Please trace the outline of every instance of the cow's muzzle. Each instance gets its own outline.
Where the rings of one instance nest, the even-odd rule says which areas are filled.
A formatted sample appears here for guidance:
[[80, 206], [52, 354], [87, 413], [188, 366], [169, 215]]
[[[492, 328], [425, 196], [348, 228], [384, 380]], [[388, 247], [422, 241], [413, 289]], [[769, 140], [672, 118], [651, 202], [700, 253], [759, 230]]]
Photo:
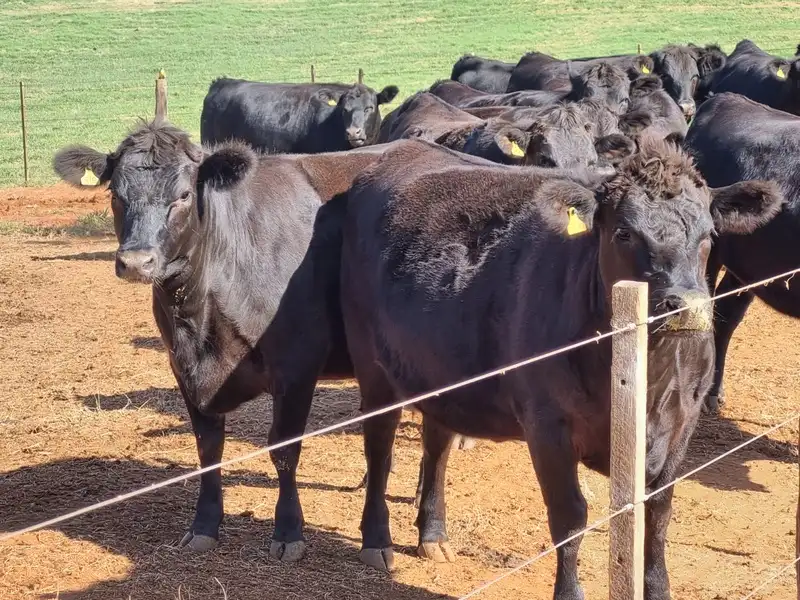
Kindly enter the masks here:
[[353, 147], [360, 147], [366, 145], [366, 136], [365, 131], [361, 128], [350, 128], [345, 131], [347, 137], [348, 143]]
[[711, 331], [713, 324], [712, 304], [709, 300], [708, 294], [693, 290], [688, 290], [677, 292], [667, 293], [657, 305], [658, 313], [663, 314], [678, 311], [654, 323], [657, 330], [669, 332], [688, 331], [696, 331], [700, 332]]
[[692, 101], [686, 101], [679, 103], [679, 105], [688, 123], [694, 116], [696, 111], [696, 104]]
[[155, 272], [157, 261], [155, 253], [151, 250], [129, 250], [125, 251], [119, 250], [116, 255], [115, 266], [116, 276], [129, 282], [140, 283], [151, 283]]

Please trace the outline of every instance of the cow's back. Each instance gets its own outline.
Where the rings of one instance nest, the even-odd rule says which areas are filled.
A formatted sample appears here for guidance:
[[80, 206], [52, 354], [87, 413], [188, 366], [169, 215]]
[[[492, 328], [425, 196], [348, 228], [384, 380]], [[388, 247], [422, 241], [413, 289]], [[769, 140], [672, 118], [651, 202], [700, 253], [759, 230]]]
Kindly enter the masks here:
[[[790, 93], [788, 76], [791, 69], [791, 62], [766, 52], [749, 40], [742, 40], [727, 59], [726, 63], [714, 77], [710, 85], [710, 91], [713, 95], [729, 92], [740, 94], [762, 104], [784, 110], [791, 107], [784, 106]], [[783, 69], [784, 77], [780, 78], [777, 74], [777, 68]]]
[[489, 93], [500, 93], [505, 92], [515, 63], [507, 63], [502, 61], [474, 56], [464, 55], [455, 63], [451, 73], [451, 79], [469, 86], [475, 89]]
[[[766, 224], [747, 235], [723, 235], [716, 241], [712, 253], [733, 273], [745, 282], [751, 282], [796, 268], [800, 261], [800, 247], [796, 242], [800, 233], [800, 117], [761, 104], [739, 94], [723, 93], [712, 97], [701, 106], [687, 135], [685, 146], [692, 155], [709, 186], [720, 187], [744, 180], [773, 180], [779, 185], [788, 203], [781, 212]], [[755, 288], [754, 293], [776, 309], [800, 318], [800, 291], [794, 286], [787, 287], [774, 285]]]
[[[220, 79], [212, 83], [204, 101], [201, 117], [201, 141], [205, 144], [216, 144], [232, 139], [244, 141], [259, 150], [270, 153], [293, 152], [314, 152], [321, 151], [320, 143], [325, 135], [323, 128], [326, 120], [334, 116], [336, 108], [335, 103], [346, 90], [346, 86], [334, 84], [273, 84], [231, 79]], [[341, 141], [324, 139], [325, 150], [333, 151], [346, 149], [343, 135]], [[322, 101], [318, 95], [322, 90], [334, 100], [333, 107]]]

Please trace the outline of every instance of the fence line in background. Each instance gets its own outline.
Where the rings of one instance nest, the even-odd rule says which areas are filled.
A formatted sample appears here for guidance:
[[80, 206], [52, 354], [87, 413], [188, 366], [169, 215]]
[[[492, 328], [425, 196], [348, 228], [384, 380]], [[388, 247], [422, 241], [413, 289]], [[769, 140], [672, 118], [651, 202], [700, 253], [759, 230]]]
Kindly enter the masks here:
[[[749, 600], [765, 589], [774, 582], [787, 571], [800, 564], [800, 554], [797, 558], [782, 568], [775, 574], [758, 586], [751, 592], [742, 598], [742, 600]], [[800, 588], [798, 588], [798, 598], [800, 598]]]
[[[385, 414], [492, 377], [504, 375], [508, 372], [610, 337], [646, 330], [645, 326], [696, 307], [687, 306], [662, 314], [629, 322], [612, 320], [612, 325], [616, 322], [622, 326], [612, 327], [611, 331], [518, 362], [450, 385], [352, 418], [278, 443], [235, 458], [212, 465], [106, 500], [19, 530], [0, 535], [0, 541], [4, 541], [63, 522], [188, 479], [204, 473], [254, 458], [276, 449], [290, 445], [361, 422], [379, 414]], [[489, 581], [460, 599], [465, 600], [511, 575], [535, 563], [567, 543], [643, 505], [648, 499], [726, 457], [742, 449], [800, 417], [798, 413], [732, 449], [718, 456], [649, 494], [641, 494], [608, 516], [596, 522], [521, 564]], [[798, 268], [775, 276], [761, 280], [704, 300], [703, 304], [736, 294], [792, 276], [800, 272]], [[628, 577], [637, 569], [643, 569], [643, 563], [630, 551], [631, 560], [627, 566], [630, 570]], [[631, 377], [625, 374], [631, 367], [616, 371], [616, 377]], [[774, 576], [773, 580], [797, 562], [795, 561]], [[634, 352], [638, 351], [641, 340], [631, 346]], [[626, 595], [623, 600], [637, 600], [638, 596]], [[640, 370], [644, 364], [639, 360], [633, 369]], [[639, 386], [634, 383], [631, 387], [635, 389]], [[797, 504], [800, 512], [800, 496]], [[635, 539], [635, 533], [628, 538]], [[641, 460], [640, 469], [645, 464]], [[636, 494], [635, 484], [632, 492]]]

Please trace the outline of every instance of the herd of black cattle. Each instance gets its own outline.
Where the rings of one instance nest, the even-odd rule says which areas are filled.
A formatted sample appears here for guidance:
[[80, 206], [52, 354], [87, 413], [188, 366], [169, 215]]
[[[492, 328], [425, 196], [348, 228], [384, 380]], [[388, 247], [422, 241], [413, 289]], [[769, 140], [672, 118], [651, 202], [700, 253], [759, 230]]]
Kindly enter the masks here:
[[[143, 124], [108, 154], [77, 145], [58, 151], [53, 166], [67, 182], [110, 186], [117, 238], [116, 274], [125, 280], [152, 284], [154, 314], [188, 410], [203, 467], [222, 459], [225, 414], [266, 391], [275, 400], [270, 444], [303, 433], [318, 379], [356, 376], [366, 411], [610, 330], [610, 287], [622, 279], [648, 281], [651, 315], [686, 306], [694, 308], [650, 327], [646, 486], [653, 490], [675, 478], [704, 404], [713, 411], [720, 397], [727, 344], [755, 294], [783, 313], [800, 318], [797, 287], [783, 282], [717, 301], [714, 309], [691, 301], [800, 266], [800, 57], [779, 59], [744, 39], [729, 56], [715, 46], [672, 45], [649, 54], [561, 60], [533, 51], [515, 65], [466, 55], [456, 63], [451, 77], [409, 97], [381, 122], [379, 107], [395, 98], [399, 89], [333, 84], [283, 85], [224, 79], [212, 83], [201, 114], [202, 146], [165, 121]], [[587, 506], [578, 484], [577, 464], [609, 472], [611, 342], [606, 340], [423, 402], [423, 451], [418, 492], [419, 556], [441, 562], [455, 559], [446, 534], [444, 475], [454, 437], [526, 440], [545, 501], [553, 543], [586, 526]], [[400, 410], [365, 420], [366, 498], [362, 521], [362, 561], [380, 569], [394, 568], [386, 492]], [[304, 554], [303, 515], [295, 479], [300, 443], [270, 453], [280, 480], [271, 555], [287, 562]], [[664, 548], [673, 495], [670, 487], [647, 504], [646, 599], [670, 598]], [[221, 475], [213, 470], [202, 476], [196, 516], [181, 545], [200, 551], [215, 547], [223, 515]], [[579, 538], [558, 549], [555, 599], [583, 599], [577, 573]]]

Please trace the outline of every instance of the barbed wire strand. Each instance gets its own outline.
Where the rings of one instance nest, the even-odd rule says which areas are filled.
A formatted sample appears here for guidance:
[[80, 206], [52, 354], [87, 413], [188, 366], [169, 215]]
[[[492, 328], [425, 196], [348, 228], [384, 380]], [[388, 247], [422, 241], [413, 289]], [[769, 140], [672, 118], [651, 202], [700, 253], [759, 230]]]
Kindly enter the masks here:
[[[349, 419], [277, 443], [234, 458], [223, 461], [90, 505], [60, 516], [17, 530], [0, 535], [0, 542], [4, 541], [66, 521], [77, 517], [163, 488], [218, 469], [259, 457], [272, 451], [315, 437], [362, 422], [370, 418], [398, 410], [411, 405], [490, 378], [504, 375], [510, 371], [515, 370], [602, 340], [624, 332], [635, 330], [639, 326], [655, 322], [694, 308], [690, 305], [649, 318], [643, 323], [632, 323], [581, 341], [570, 344], [460, 381], [438, 389], [361, 414]], [[800, 267], [762, 280], [722, 294], [703, 299], [702, 305], [707, 303], [788, 277], [800, 272]]]
[[749, 600], [754, 597], [774, 582], [786, 572], [800, 562], [800, 555], [797, 558], [782, 568], [775, 574], [761, 584], [748, 594], [741, 600]]
[[633, 509], [636, 505], [644, 503], [657, 494], [676, 485], [682, 481], [728, 456], [752, 444], [794, 420], [800, 418], [800, 413], [797, 413], [777, 425], [773, 426], [742, 444], [707, 462], [649, 494], [646, 494], [642, 500], [627, 505], [611, 515], [600, 520], [556, 545], [526, 561], [514, 568], [501, 574], [478, 588], [459, 598], [459, 600], [465, 600], [490, 587], [512, 575], [537, 562], [561, 546], [578, 537], [595, 529], [612, 520], [618, 516]]

